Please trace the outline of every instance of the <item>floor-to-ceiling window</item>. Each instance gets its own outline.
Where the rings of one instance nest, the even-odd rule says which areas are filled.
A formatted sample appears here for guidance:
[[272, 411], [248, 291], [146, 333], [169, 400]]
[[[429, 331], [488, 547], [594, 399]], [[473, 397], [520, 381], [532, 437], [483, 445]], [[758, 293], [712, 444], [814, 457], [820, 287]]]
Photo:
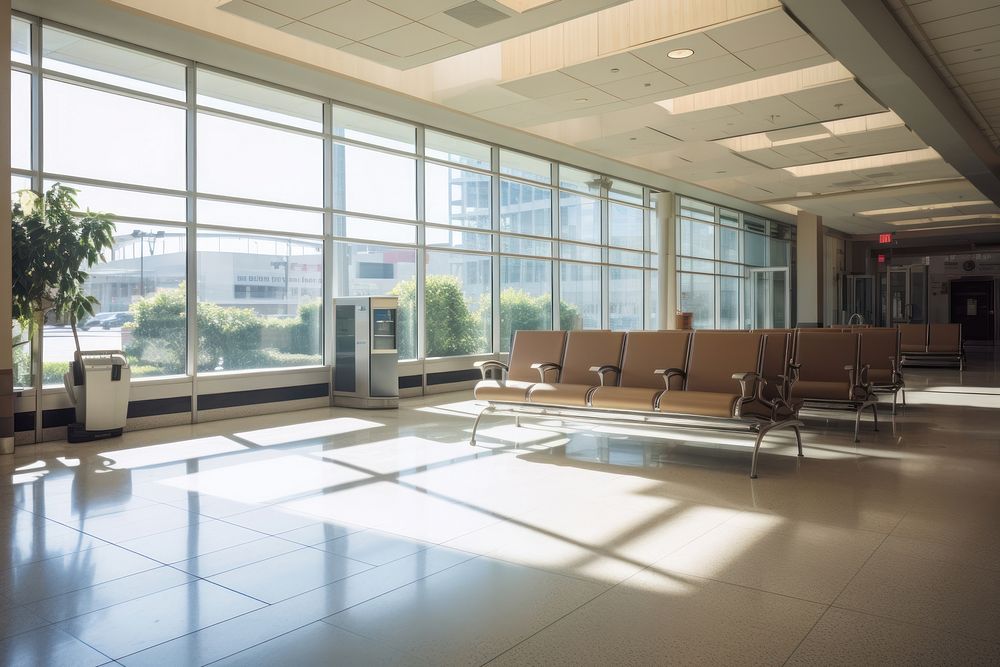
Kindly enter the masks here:
[[[754, 300], [752, 274], [759, 269], [788, 269], [792, 250], [794, 228], [775, 221], [685, 197], [677, 197], [677, 250], [679, 307], [683, 311], [693, 313], [693, 327], [701, 329], [739, 329], [759, 325], [762, 317], [754, 318]], [[786, 326], [785, 301], [768, 297], [769, 308], [781, 308], [781, 313], [766, 318], [769, 324]]]
[[[12, 18], [11, 75], [12, 187], [40, 190], [58, 182], [78, 189], [79, 208], [112, 213], [116, 224], [115, 245], [91, 271], [86, 290], [98, 299], [101, 318], [81, 324], [84, 348], [125, 349], [137, 377], [250, 371], [327, 364], [326, 304], [336, 296], [390, 294], [400, 297], [400, 355], [403, 360], [506, 352], [517, 329], [572, 328], [636, 329], [656, 325], [656, 256], [649, 187], [260, 81], [25, 16]], [[59, 383], [75, 348], [67, 323], [50, 316], [44, 335], [44, 384]], [[27, 364], [20, 362], [18, 383], [31, 384]]]

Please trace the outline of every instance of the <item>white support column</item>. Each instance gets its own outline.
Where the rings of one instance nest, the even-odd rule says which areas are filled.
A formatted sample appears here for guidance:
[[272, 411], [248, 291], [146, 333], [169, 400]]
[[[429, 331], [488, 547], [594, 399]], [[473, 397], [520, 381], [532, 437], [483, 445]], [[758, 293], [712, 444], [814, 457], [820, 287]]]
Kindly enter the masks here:
[[[14, 450], [14, 406], [13, 383], [12, 328], [5, 323], [0, 329], [0, 454], [12, 454]], [[12, 320], [12, 247], [10, 205], [4, 205], [0, 210], [0, 322], [6, 323]], [[0, 103], [0, 181], [10, 184], [10, 67], [4, 67], [0, 82], [0, 89], [4, 96]], [[9, 54], [11, 40], [9, 15], [11, 10], [10, 0], [2, 0], [0, 7], [7, 18], [0, 27], [0, 49]]]
[[656, 249], [659, 259], [659, 267], [656, 278], [658, 282], [658, 299], [659, 329], [676, 329], [676, 320], [675, 315], [678, 309], [677, 296], [676, 249], [676, 218], [673, 192], [661, 192], [653, 195], [656, 202], [656, 216], [653, 222], [658, 228], [658, 245]]
[[824, 298], [824, 268], [825, 259], [822, 217], [801, 210], [797, 215], [796, 290], [797, 318], [796, 326], [807, 327], [823, 326]]

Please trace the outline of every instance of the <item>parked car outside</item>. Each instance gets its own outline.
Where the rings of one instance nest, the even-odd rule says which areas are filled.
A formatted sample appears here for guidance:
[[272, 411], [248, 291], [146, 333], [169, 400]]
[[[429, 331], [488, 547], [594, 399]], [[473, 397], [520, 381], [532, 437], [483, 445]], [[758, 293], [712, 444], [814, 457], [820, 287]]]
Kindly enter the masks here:
[[107, 319], [101, 322], [102, 328], [106, 330], [113, 328], [117, 328], [121, 327], [125, 324], [133, 321], [133, 315], [129, 312], [118, 312], [113, 313], [113, 317]]
[[100, 327], [104, 321], [110, 319], [117, 314], [114, 312], [100, 312], [77, 325], [80, 330], [90, 330], [91, 328]]

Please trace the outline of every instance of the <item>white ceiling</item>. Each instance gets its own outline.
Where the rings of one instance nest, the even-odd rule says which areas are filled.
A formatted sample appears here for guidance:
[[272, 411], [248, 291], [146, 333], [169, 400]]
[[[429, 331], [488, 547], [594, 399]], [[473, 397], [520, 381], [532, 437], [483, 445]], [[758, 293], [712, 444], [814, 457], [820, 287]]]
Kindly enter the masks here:
[[301, 38], [399, 69], [408, 69], [437, 61], [619, 4], [626, 0], [554, 0], [520, 13], [498, 0], [227, 0], [218, 5], [218, 9]]
[[885, 0], [897, 18], [996, 148], [1000, 148], [1000, 0]]

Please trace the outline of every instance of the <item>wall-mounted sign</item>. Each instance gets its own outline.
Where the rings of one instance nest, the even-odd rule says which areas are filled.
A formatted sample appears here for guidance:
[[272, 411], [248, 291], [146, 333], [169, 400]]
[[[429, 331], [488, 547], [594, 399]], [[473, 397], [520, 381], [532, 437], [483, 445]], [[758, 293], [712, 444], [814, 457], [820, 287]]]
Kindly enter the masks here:
[[894, 241], [894, 232], [887, 232], [885, 233], [880, 233], [878, 239], [879, 245], [892, 245]]
[[970, 259], [963, 262], [962, 266], [963, 270], [968, 272], [975, 271], [977, 265], [975, 261]]
[[883, 254], [878, 254], [877, 258], [877, 262], [880, 264], [884, 264], [886, 261], [886, 256]]

